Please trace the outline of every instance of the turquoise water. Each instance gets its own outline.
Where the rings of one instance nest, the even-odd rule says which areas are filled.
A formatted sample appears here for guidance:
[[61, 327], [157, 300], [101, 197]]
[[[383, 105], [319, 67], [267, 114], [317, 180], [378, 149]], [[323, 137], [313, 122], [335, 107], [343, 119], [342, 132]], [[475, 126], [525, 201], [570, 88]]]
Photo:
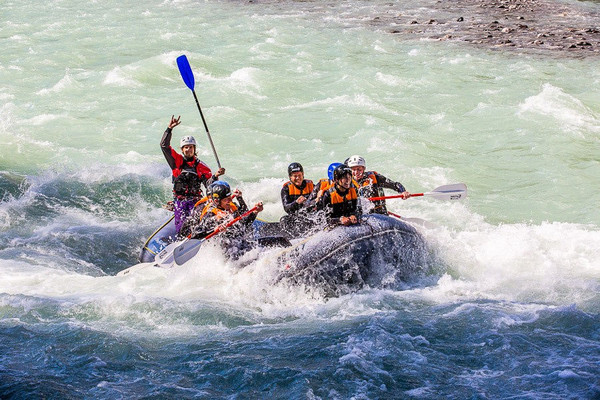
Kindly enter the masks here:
[[[369, 21], [387, 8], [384, 1], [250, 3], [217, 1], [99, 2], [3, 2], [0, 29], [0, 242], [0, 397], [109, 398], [266, 398], [591, 398], [599, 396], [600, 222], [598, 179], [600, 172], [600, 76], [596, 59], [569, 59], [474, 48], [459, 43], [409, 40], [373, 28]], [[301, 161], [309, 178], [320, 180], [331, 162], [362, 153], [369, 168], [402, 182], [410, 192], [428, 191], [447, 183], [465, 182], [469, 189], [469, 200], [459, 203], [420, 198], [389, 201], [391, 211], [436, 223], [435, 229], [419, 228], [439, 261], [435, 275], [409, 290], [370, 289], [329, 301], [297, 288], [271, 284], [277, 268], [267, 255], [240, 272], [226, 262], [216, 248], [202, 249], [201, 259], [171, 271], [151, 271], [136, 276], [114, 277], [117, 272], [134, 264], [144, 239], [169, 216], [162, 206], [170, 197], [170, 172], [157, 144], [172, 114], [182, 116], [174, 137], [192, 134], [200, 141], [200, 158], [216, 167], [193, 96], [181, 80], [174, 59], [186, 53], [195, 74], [197, 94], [229, 182], [242, 190], [248, 202], [265, 201], [264, 219], [275, 220], [283, 214], [278, 195], [290, 161]]]

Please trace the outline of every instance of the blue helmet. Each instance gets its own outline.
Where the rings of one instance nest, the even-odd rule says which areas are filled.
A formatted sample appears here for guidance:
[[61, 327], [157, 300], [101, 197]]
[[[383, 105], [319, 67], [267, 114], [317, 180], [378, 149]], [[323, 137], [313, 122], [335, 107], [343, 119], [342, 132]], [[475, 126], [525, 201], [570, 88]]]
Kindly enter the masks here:
[[227, 197], [231, 196], [231, 190], [230, 186], [227, 182], [223, 181], [215, 181], [208, 187], [207, 191], [207, 195], [209, 199], [216, 199], [221, 200]]
[[342, 163], [337, 162], [333, 162], [335, 163], [330, 164], [328, 168], [328, 177], [330, 181], [333, 181], [334, 179], [334, 170]]

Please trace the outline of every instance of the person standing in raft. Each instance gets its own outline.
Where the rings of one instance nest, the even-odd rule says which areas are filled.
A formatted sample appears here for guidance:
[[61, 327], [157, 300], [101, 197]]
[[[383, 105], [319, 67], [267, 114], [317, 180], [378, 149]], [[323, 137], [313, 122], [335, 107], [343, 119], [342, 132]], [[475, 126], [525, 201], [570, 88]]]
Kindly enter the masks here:
[[314, 185], [312, 181], [304, 178], [303, 166], [295, 161], [288, 166], [288, 173], [289, 181], [284, 184], [281, 190], [281, 197], [283, 208], [288, 215], [283, 216], [280, 220], [281, 226], [287, 233], [293, 237], [307, 232], [314, 224], [313, 220], [310, 217], [310, 211], [314, 210], [314, 202], [308, 200], [314, 190]]
[[180, 124], [180, 117], [176, 118], [172, 116], [171, 120], [163, 135], [160, 143], [161, 149], [172, 171], [173, 190], [174, 198], [173, 204], [176, 232], [179, 232], [186, 219], [190, 214], [194, 206], [202, 197], [202, 184], [206, 188], [221, 175], [225, 174], [225, 169], [221, 168], [213, 175], [209, 167], [203, 162], [198, 159], [196, 153], [196, 139], [192, 136], [184, 136], [180, 142], [180, 146], [182, 154], [177, 153], [170, 145], [173, 129]]
[[352, 171], [346, 164], [341, 164], [335, 168], [333, 173], [334, 185], [324, 193], [317, 205], [317, 210], [324, 210], [327, 222], [331, 226], [342, 225], [347, 226], [357, 224], [362, 213], [358, 199], [357, 190], [352, 181]]
[[[227, 223], [248, 211], [248, 207], [242, 197], [242, 192], [236, 189], [232, 194], [229, 183], [221, 181], [211, 183], [207, 190], [207, 202], [199, 215], [193, 215], [186, 221], [181, 233], [189, 232], [190, 238], [200, 240], [216, 230], [221, 231]], [[255, 203], [256, 210], [229, 227], [220, 237], [222, 246], [229, 256], [235, 260], [247, 251], [253, 248], [254, 244], [250, 237], [252, 224], [256, 218], [258, 213], [263, 210], [263, 202]], [[238, 204], [233, 203], [234, 197]]]
[[[366, 168], [366, 163], [364, 158], [358, 155], [353, 155], [346, 160], [347, 165], [351, 168], [355, 186], [356, 186], [359, 192], [359, 196], [367, 198], [385, 196], [383, 189], [385, 188], [394, 190], [400, 194], [404, 200], [410, 197], [410, 195], [401, 183], [393, 181], [374, 171], [369, 171], [365, 172]], [[388, 215], [385, 200], [372, 201], [374, 207], [368, 212]]]

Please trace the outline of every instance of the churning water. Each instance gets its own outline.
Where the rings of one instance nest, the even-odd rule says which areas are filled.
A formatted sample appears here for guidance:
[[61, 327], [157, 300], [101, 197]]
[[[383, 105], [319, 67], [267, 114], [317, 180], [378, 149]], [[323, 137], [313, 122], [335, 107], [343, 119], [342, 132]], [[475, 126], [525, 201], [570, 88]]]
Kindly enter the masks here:
[[[600, 74], [596, 59], [567, 59], [479, 49], [455, 43], [407, 40], [370, 26], [384, 1], [250, 3], [233, 1], [8, 1], [1, 4], [0, 112], [0, 398], [510, 398], [592, 398], [600, 396], [600, 228]], [[276, 267], [266, 256], [240, 272], [226, 262], [217, 247], [206, 246], [198, 259], [174, 270], [150, 270], [120, 278], [113, 275], [134, 264], [144, 239], [169, 216], [162, 206], [170, 197], [170, 173], [158, 144], [172, 114], [183, 116], [174, 137], [192, 133], [200, 142], [200, 158], [216, 167], [193, 97], [180, 78], [174, 59], [186, 53], [196, 76], [196, 91], [229, 182], [242, 190], [247, 202], [265, 201], [264, 219], [275, 220], [283, 214], [278, 195], [290, 161], [301, 161], [309, 179], [321, 179], [330, 163], [358, 153], [366, 157], [368, 167], [403, 183], [410, 192], [423, 192], [447, 183], [464, 182], [469, 186], [469, 200], [460, 203], [421, 198], [389, 201], [389, 209], [404, 216], [426, 219], [437, 227], [420, 229], [437, 260], [436, 273], [420, 285], [403, 290], [368, 288], [353, 294], [327, 300], [301, 288], [271, 284]]]

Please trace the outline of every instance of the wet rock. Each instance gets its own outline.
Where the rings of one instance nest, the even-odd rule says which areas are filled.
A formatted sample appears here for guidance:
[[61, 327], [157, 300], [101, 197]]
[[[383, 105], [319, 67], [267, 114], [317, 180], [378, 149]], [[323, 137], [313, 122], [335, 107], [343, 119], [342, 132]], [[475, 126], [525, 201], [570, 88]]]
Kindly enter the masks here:
[[[561, 55], [581, 57], [598, 56], [600, 51], [600, 12], [593, 8], [576, 2], [557, 0], [455, 0], [451, 1], [431, 0], [421, 0], [411, 7], [402, 2], [388, 2], [377, 19], [371, 19], [371, 23], [394, 33], [403, 38], [428, 38], [436, 40], [450, 40], [467, 44], [526, 52], [531, 49], [537, 54]], [[419, 29], [409, 28], [410, 25], [418, 25]]]

